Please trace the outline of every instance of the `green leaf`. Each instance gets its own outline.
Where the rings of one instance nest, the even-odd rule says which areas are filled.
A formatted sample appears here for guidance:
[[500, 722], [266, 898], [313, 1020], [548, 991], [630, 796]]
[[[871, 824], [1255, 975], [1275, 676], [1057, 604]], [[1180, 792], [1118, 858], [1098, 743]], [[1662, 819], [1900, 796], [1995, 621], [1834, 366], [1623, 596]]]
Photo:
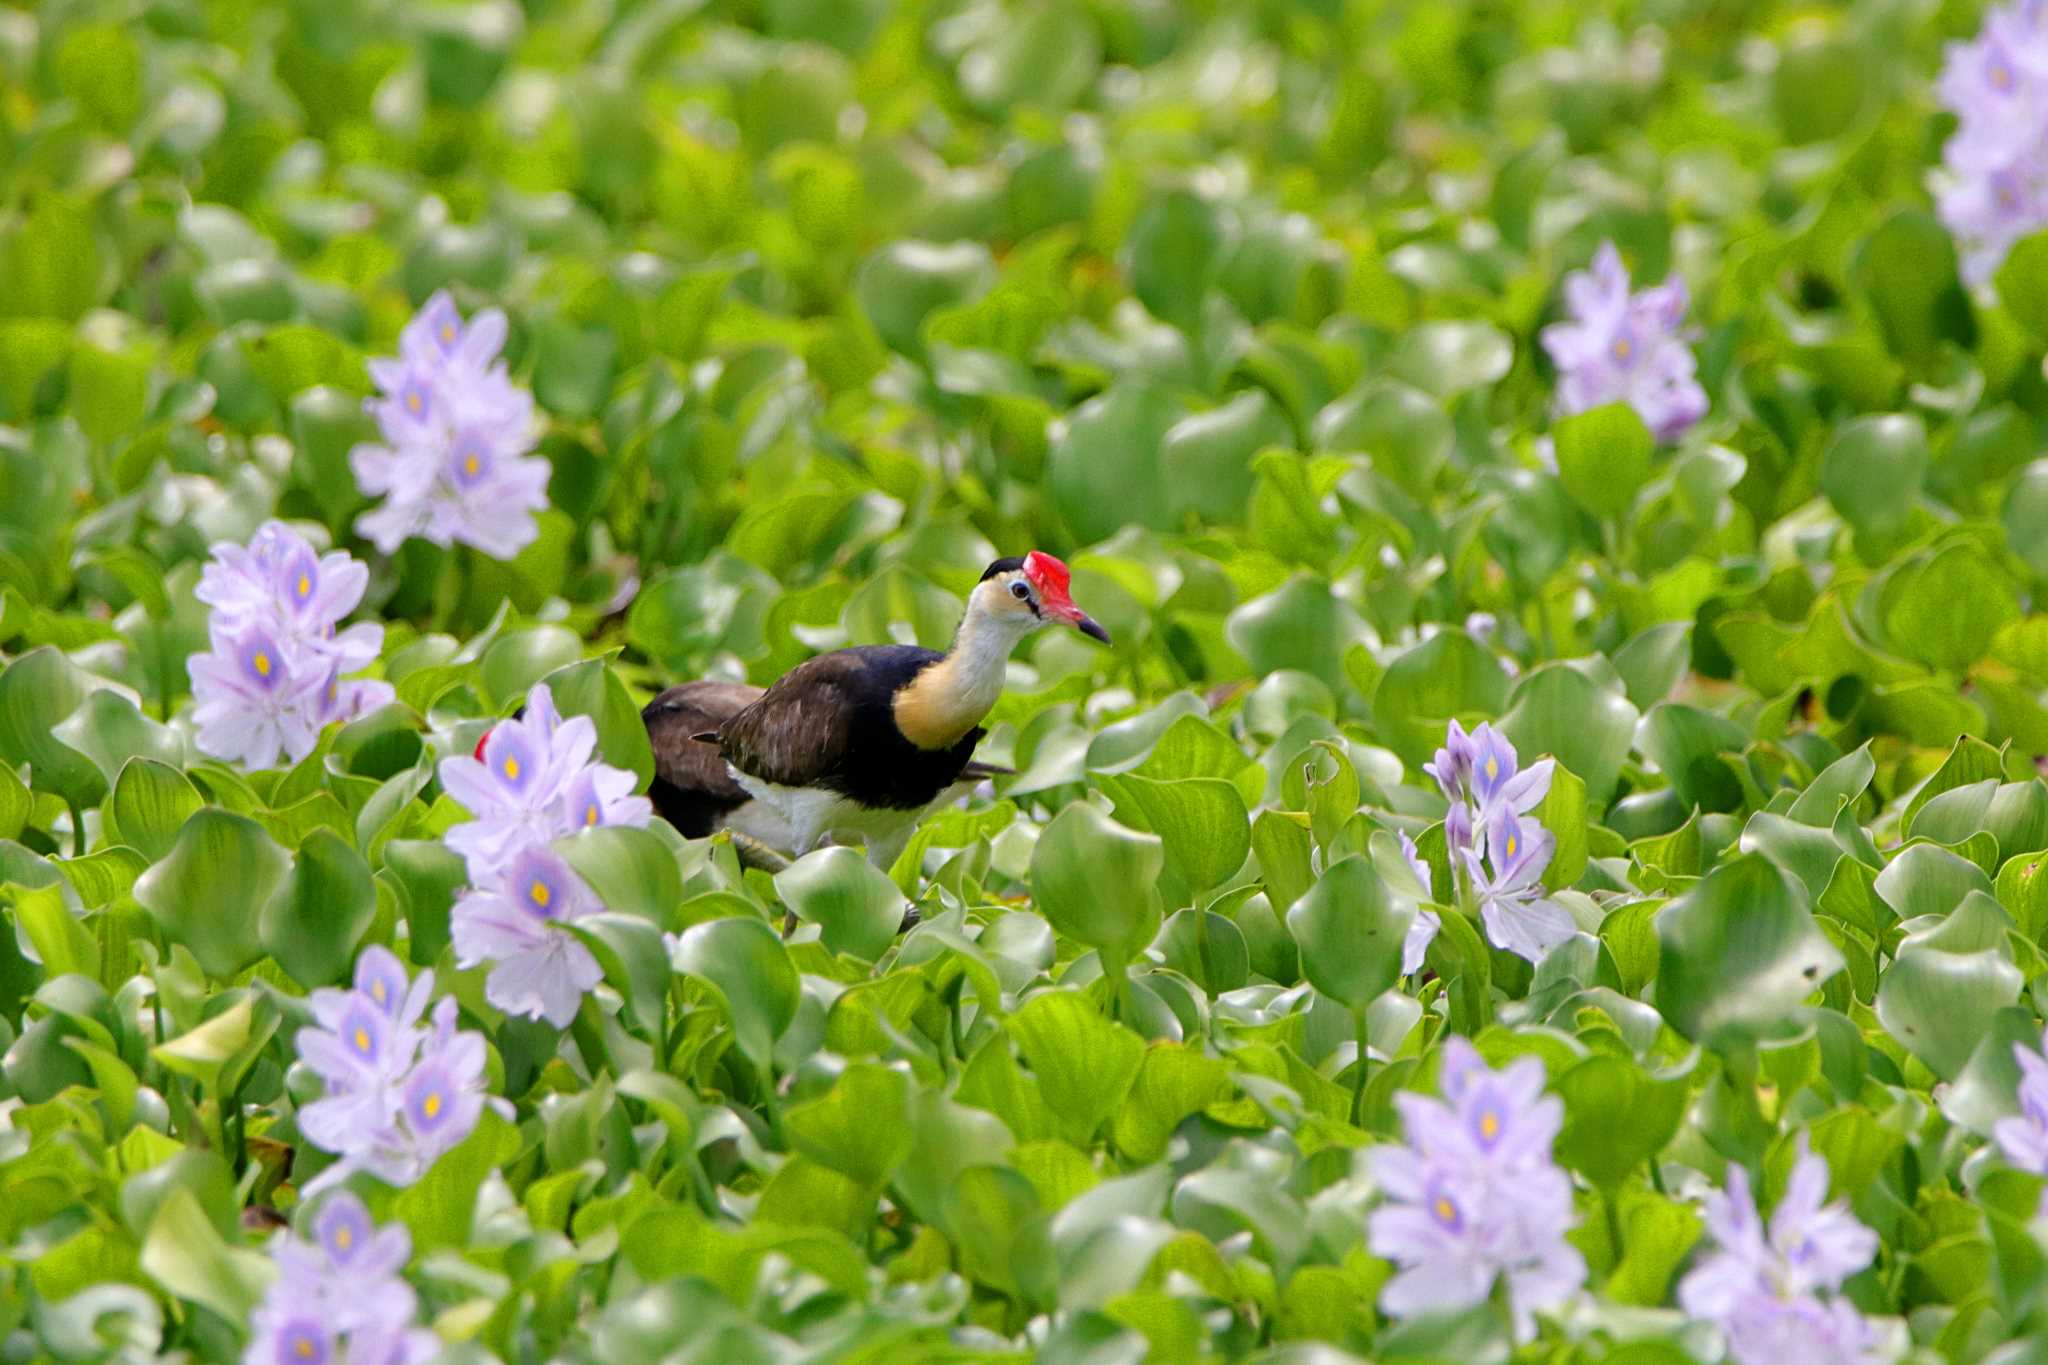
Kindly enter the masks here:
[[464, 1140], [442, 1155], [419, 1181], [400, 1192], [391, 1204], [391, 1216], [410, 1230], [416, 1256], [447, 1247], [460, 1247], [470, 1243], [478, 1194], [488, 1176], [520, 1151], [520, 1137], [517, 1129], [486, 1104], [475, 1128]]
[[781, 941], [767, 925], [756, 919], [727, 917], [696, 925], [684, 932], [674, 954], [677, 968], [710, 986], [724, 1002], [738, 1049], [758, 1068], [768, 1068], [774, 1044], [795, 1018], [799, 992], [798, 973]]
[[269, 1258], [257, 1252], [228, 1246], [190, 1188], [178, 1187], [166, 1193], [144, 1237], [140, 1265], [167, 1293], [205, 1306], [233, 1323], [247, 1321], [275, 1274]]
[[247, 991], [231, 1006], [183, 1034], [155, 1047], [150, 1055], [167, 1068], [198, 1083], [211, 1096], [220, 1100], [233, 1093], [280, 1023], [280, 1010], [269, 997]]
[[289, 874], [292, 860], [255, 821], [214, 808], [200, 810], [182, 828], [170, 853], [137, 879], [133, 896], [156, 920], [173, 943], [184, 944], [210, 975], [229, 979], [263, 953], [258, 916]]
[[1145, 1050], [1133, 1087], [1114, 1119], [1112, 1137], [1119, 1151], [1132, 1162], [1152, 1162], [1163, 1156], [1172, 1133], [1187, 1117], [1227, 1097], [1230, 1091], [1229, 1069], [1222, 1061], [1193, 1048], [1157, 1042]]
[[1616, 403], [1560, 418], [1553, 427], [1558, 476], [1572, 497], [1596, 516], [1611, 520], [1620, 519], [1650, 476], [1655, 440], [1638, 415], [1626, 403]]
[[1564, 1101], [1567, 1119], [1556, 1141], [1556, 1159], [1605, 1191], [1614, 1191], [1646, 1161], [1653, 1160], [1675, 1136], [1690, 1096], [1684, 1078], [1656, 1079], [1634, 1062], [1611, 1055], [1595, 1055], [1577, 1064], [1554, 1079], [1552, 1087]]
[[551, 846], [579, 874], [609, 909], [640, 918], [665, 929], [674, 923], [676, 908], [683, 900], [683, 877], [669, 831], [623, 825], [590, 827], [555, 841]]
[[1132, 291], [1153, 315], [1187, 332], [1196, 331], [1201, 323], [1206, 299], [1220, 272], [1227, 235], [1219, 207], [1191, 189], [1173, 188], [1150, 196], [1132, 228], [1128, 243]]
[[887, 874], [870, 864], [856, 849], [829, 846], [809, 853], [773, 877], [777, 895], [800, 919], [819, 924], [826, 948], [872, 962], [878, 960], [892, 943], [902, 923], [906, 906], [905, 898]]
[[1886, 633], [1900, 654], [1960, 674], [1984, 656], [1998, 630], [2022, 615], [2015, 584], [1989, 555], [1969, 543], [1951, 544], [1924, 562], [1910, 561], [1894, 570], [1880, 599]]
[[[1945, 923], [1905, 938], [1880, 982], [1876, 1000], [1877, 1018], [1901, 1045], [1944, 1079], [1957, 1079], [1997, 1013], [2017, 999], [2024, 977], [2005, 954], [2001, 924], [2005, 918], [1986, 894], [1980, 893], [1990, 925], [1986, 935], [1972, 939], [1963, 935], [1963, 911]], [[1996, 946], [1983, 946], [1986, 937], [1995, 937]]]
[[119, 839], [153, 861], [167, 857], [186, 821], [199, 811], [205, 802], [189, 778], [173, 766], [149, 757], [136, 757], [123, 764], [102, 814], [118, 832]]
[[1159, 836], [1128, 829], [1085, 801], [1068, 805], [1043, 831], [1031, 856], [1031, 880], [1036, 907], [1057, 930], [1087, 945], [1130, 958], [1156, 934], [1162, 916], [1157, 884], [1165, 862], [1163, 843]]
[[1117, 800], [1119, 815], [1130, 809], [1137, 825], [1160, 836], [1167, 866], [1196, 897], [1212, 889], [1242, 868], [1251, 846], [1251, 825], [1242, 796], [1233, 784], [1216, 778], [1192, 778], [1163, 782], [1133, 773], [1100, 779]]
[[1669, 903], [1655, 918], [1660, 945], [1656, 1005], [1667, 1021], [1686, 1037], [1707, 1042], [1729, 1034], [1757, 1034], [1783, 1018], [1845, 965], [1842, 955], [1817, 928], [1798, 885], [1775, 864], [1757, 855], [1743, 855], [1721, 865], [1684, 895]]
[[1071, 991], [1051, 991], [1035, 996], [1004, 1022], [1060, 1126], [1061, 1135], [1083, 1149], [1090, 1145], [1097, 1130], [1121, 1107], [1136, 1078], [1144, 1058], [1145, 1046], [1136, 1034], [1103, 1016], [1084, 994]]
[[1603, 810], [1611, 798], [1634, 739], [1639, 712], [1618, 688], [1604, 687], [1570, 664], [1552, 663], [1533, 670], [1516, 683], [1499, 726], [1527, 762], [1537, 756], [1551, 754], [1581, 778], [1592, 801]]
[[91, 758], [57, 739], [58, 726], [85, 702], [89, 689], [87, 676], [54, 648], [44, 645], [14, 660], [0, 675], [0, 758], [28, 766], [32, 790], [52, 792], [80, 809], [97, 806], [107, 793], [107, 779]]
[[262, 946], [300, 985], [309, 988], [333, 984], [347, 976], [357, 947], [375, 915], [377, 899], [370, 869], [360, 854], [328, 828], [315, 829], [300, 846], [290, 874], [262, 907], [258, 928]]
[[791, 1107], [784, 1115], [784, 1127], [796, 1151], [865, 1185], [880, 1186], [914, 1152], [909, 1110], [910, 1083], [902, 1073], [870, 1062], [848, 1066], [828, 1093], [813, 1101]]
[[549, 673], [544, 679], [562, 716], [590, 716], [598, 731], [598, 753], [603, 761], [634, 773], [643, 792], [654, 774], [654, 762], [646, 727], [625, 685], [604, 659], [587, 659]]
[[659, 1038], [666, 1023], [667, 991], [671, 971], [661, 932], [657, 925], [640, 916], [607, 912], [582, 916], [563, 925], [590, 949], [606, 975], [625, 1003], [627, 1016], [648, 1038]]
[[1373, 699], [1374, 716], [1388, 744], [1413, 768], [1419, 769], [1442, 743], [1448, 719], [1487, 718], [1499, 714], [1507, 701], [1509, 681], [1498, 660], [1462, 630], [1442, 630], [1390, 661]]
[[1693, 806], [1709, 812], [1734, 810], [1743, 803], [1742, 786], [1721, 755], [1742, 750], [1748, 739], [1739, 726], [1719, 715], [1679, 703], [1665, 703], [1652, 708], [1643, 721], [1638, 743], [1645, 754], [1656, 762], [1677, 795], [1682, 809]]
[[558, 626], [537, 626], [500, 635], [484, 652], [477, 675], [491, 704], [500, 708], [517, 698], [522, 701], [533, 684], [558, 671], [565, 671], [582, 658], [582, 639], [574, 632]]
[[1414, 903], [1392, 893], [1365, 858], [1353, 855], [1332, 865], [1288, 911], [1285, 923], [1300, 948], [1303, 973], [1321, 994], [1354, 1012], [1361, 1011], [1399, 979], [1405, 936], [1415, 913]]
[[1941, 341], [1953, 340], [1967, 347], [1976, 340], [1970, 301], [1960, 282], [1954, 238], [1931, 213], [1919, 208], [1902, 208], [1887, 219], [1859, 245], [1851, 262], [1851, 277], [1869, 300], [1893, 353], [1916, 364], [1930, 359]]
[[1822, 489], [1838, 511], [1860, 534], [1882, 542], [1905, 528], [1914, 510], [1929, 461], [1927, 437], [1921, 417], [1910, 414], [1860, 416], [1841, 423], [1822, 456], [1820, 475]]

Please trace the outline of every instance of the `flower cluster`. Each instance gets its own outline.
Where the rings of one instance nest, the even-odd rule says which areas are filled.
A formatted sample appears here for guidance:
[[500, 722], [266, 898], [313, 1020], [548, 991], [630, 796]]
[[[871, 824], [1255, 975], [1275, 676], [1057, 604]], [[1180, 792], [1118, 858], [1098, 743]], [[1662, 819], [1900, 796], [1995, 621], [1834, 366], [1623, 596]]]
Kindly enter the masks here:
[[[2048, 1175], [2048, 1054], [2048, 1036], [2044, 1036], [2042, 1047], [2038, 1050], [2014, 1043], [2013, 1053], [2022, 1074], [2017, 1094], [2021, 1113], [2000, 1119], [1994, 1127], [1992, 1135], [2008, 1161], [2018, 1168], [2037, 1174]], [[2048, 1208], [2048, 1196], [2044, 1196], [2043, 1208]]]
[[[1426, 767], [1450, 803], [1444, 825], [1454, 883], [1476, 908], [1492, 943], [1536, 963], [1577, 931], [1571, 913], [1543, 894], [1542, 878], [1556, 849], [1554, 836], [1528, 815], [1548, 794], [1555, 766], [1547, 757], [1523, 770], [1511, 741], [1490, 725], [1482, 722], [1469, 736], [1454, 719], [1448, 726], [1446, 741]], [[1404, 971], [1415, 971], [1439, 925], [1435, 914], [1420, 912], [1404, 946]], [[1430, 870], [1404, 836], [1403, 849], [1426, 894], [1435, 895]]]
[[325, 1095], [299, 1108], [298, 1124], [307, 1141], [343, 1158], [306, 1188], [308, 1195], [361, 1169], [394, 1186], [411, 1185], [473, 1130], [488, 1099], [484, 1080], [485, 1046], [481, 1033], [456, 1030], [457, 1002], [450, 996], [438, 1001], [429, 1028], [421, 1025], [434, 984], [431, 970], [409, 983], [402, 963], [388, 949], [373, 945], [358, 958], [352, 990], [325, 988], [312, 993], [309, 1003], [318, 1026], [301, 1029], [296, 1040], [300, 1060], [325, 1081]]
[[1391, 1201], [1372, 1212], [1369, 1225], [1369, 1248], [1400, 1267], [1382, 1291], [1381, 1306], [1394, 1318], [1466, 1309], [1483, 1303], [1504, 1280], [1518, 1341], [1534, 1337], [1534, 1313], [1562, 1305], [1585, 1282], [1585, 1261], [1563, 1236], [1576, 1223], [1569, 1178], [1552, 1160], [1551, 1147], [1564, 1119], [1561, 1101], [1545, 1095], [1542, 1063], [1525, 1056], [1498, 1073], [1486, 1067], [1469, 1041], [1454, 1036], [1443, 1049], [1442, 1101], [1407, 1092], [1397, 1096], [1408, 1145], [1375, 1149], [1371, 1155], [1375, 1175]]
[[1696, 377], [1696, 362], [1684, 324], [1689, 292], [1675, 275], [1656, 286], [1631, 294], [1629, 276], [1612, 241], [1601, 245], [1589, 270], [1568, 274], [1563, 285], [1570, 320], [1545, 326], [1540, 337], [1559, 373], [1555, 411], [1564, 416], [1619, 402], [1630, 405], [1659, 442], [1674, 441], [1708, 412], [1708, 398]]
[[281, 753], [295, 763], [314, 749], [320, 730], [330, 721], [350, 719], [391, 701], [396, 694], [388, 683], [343, 678], [375, 661], [382, 647], [383, 626], [364, 622], [339, 631], [336, 625], [359, 604], [367, 584], [367, 568], [344, 552], [318, 555], [308, 541], [279, 521], [262, 525], [246, 547], [227, 542], [214, 545], [194, 594], [211, 608], [208, 625], [211, 650], [188, 658], [198, 747], [219, 758], [238, 759], [251, 770], [272, 767]]
[[562, 925], [600, 907], [587, 886], [547, 845], [558, 837], [605, 824], [647, 825], [653, 811], [648, 799], [634, 795], [635, 776], [595, 760], [596, 730], [588, 716], [560, 717], [546, 684], [533, 686], [520, 718], [495, 725], [472, 756], [451, 756], [439, 765], [441, 785], [476, 818], [449, 830], [445, 842], [466, 860], [471, 885], [451, 912], [452, 939], [461, 965], [494, 964], [486, 983], [486, 999], [509, 1014], [542, 1018], [561, 1028], [572, 1022], [583, 997], [603, 976], [596, 958]]
[[313, 1222], [314, 1241], [308, 1243], [285, 1234], [271, 1244], [279, 1274], [252, 1318], [252, 1341], [243, 1357], [244, 1365], [407, 1365], [421, 1365], [438, 1357], [441, 1343], [434, 1334], [415, 1325], [418, 1298], [400, 1274], [411, 1254], [410, 1236], [402, 1226], [375, 1227], [361, 1201], [344, 1191], [327, 1198]]
[[508, 330], [504, 313], [484, 309], [466, 324], [446, 292], [436, 292], [400, 334], [399, 356], [372, 359], [368, 370], [380, 393], [365, 405], [378, 421], [384, 443], [357, 445], [349, 458], [362, 493], [385, 501], [359, 517], [355, 529], [387, 554], [411, 536], [443, 546], [464, 543], [498, 559], [510, 559], [539, 535], [534, 514], [547, 506], [548, 461], [528, 455], [534, 444], [532, 396], [512, 382], [499, 355]]
[[1783, 1365], [1795, 1361], [1817, 1365], [1861, 1365], [1879, 1358], [1880, 1333], [1848, 1302], [1834, 1295], [1844, 1280], [1870, 1264], [1878, 1244], [1876, 1234], [1858, 1221], [1843, 1202], [1826, 1203], [1830, 1171], [1826, 1159], [1810, 1152], [1803, 1134], [1789, 1184], [1765, 1229], [1743, 1167], [1730, 1165], [1726, 1192], [1709, 1192], [1704, 1201], [1705, 1222], [1717, 1246], [1679, 1285], [1679, 1302], [1688, 1315], [1715, 1324], [1726, 1339], [1729, 1358], [1738, 1365]]
[[1974, 284], [1991, 278], [2016, 240], [2048, 227], [2048, 6], [2037, 0], [2023, 0], [1989, 10], [1974, 41], [1950, 44], [1937, 88], [1943, 104], [1958, 116], [1957, 130], [1945, 145], [1937, 212], [1960, 244], [1963, 275]]

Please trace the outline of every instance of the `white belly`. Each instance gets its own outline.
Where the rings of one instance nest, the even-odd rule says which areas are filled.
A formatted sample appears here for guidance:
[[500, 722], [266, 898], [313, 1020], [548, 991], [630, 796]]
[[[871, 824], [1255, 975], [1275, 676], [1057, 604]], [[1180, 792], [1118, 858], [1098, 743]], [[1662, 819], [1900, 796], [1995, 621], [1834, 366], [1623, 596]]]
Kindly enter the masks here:
[[900, 848], [924, 811], [866, 808], [837, 793], [821, 788], [786, 787], [754, 778], [728, 766], [735, 780], [785, 827], [782, 839], [771, 838], [766, 831], [756, 836], [775, 846], [783, 846], [798, 858], [828, 838], [841, 843], [860, 842], [893, 858], [892, 846]]

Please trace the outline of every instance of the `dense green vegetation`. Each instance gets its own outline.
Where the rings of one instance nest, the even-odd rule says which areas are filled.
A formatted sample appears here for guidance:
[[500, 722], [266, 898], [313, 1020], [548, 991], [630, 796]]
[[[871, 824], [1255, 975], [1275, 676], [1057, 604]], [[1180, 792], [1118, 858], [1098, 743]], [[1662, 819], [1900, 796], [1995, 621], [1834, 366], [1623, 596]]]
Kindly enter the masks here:
[[[2048, 1070], [2021, 1088], [2048, 1010], [2048, 376], [2048, 234], [1957, 241], [1936, 77], [1985, 17], [1975, 5], [1373, 0], [44, 0], [0, 15], [0, 1360], [309, 1359], [389, 1360], [1670, 1362], [1823, 1357], [1706, 1293], [1725, 1258], [1782, 1256], [1766, 1307], [1834, 1315], [1845, 1359], [2048, 1361]], [[1016, 770], [928, 821], [890, 873], [827, 849], [771, 876], [711, 840], [612, 814], [515, 874], [558, 949], [602, 979], [554, 1005], [517, 1006], [463, 935], [486, 879], [446, 776], [518, 707], [551, 701], [644, 791], [653, 763], [638, 707], [682, 678], [771, 680], [820, 649], [892, 640], [944, 647], [985, 564], [1035, 548], [1060, 556], [1115, 647], [1045, 630], [1019, 650], [980, 756]], [[503, 310], [506, 377], [433, 393], [503, 414], [479, 479], [531, 474], [537, 516], [491, 494], [434, 535], [381, 534], [360, 445], [394, 441], [409, 394], [371, 373], [443, 289], [474, 338]], [[1545, 1284], [1481, 1275], [1457, 1312], [1414, 1313], [1388, 1213], [1450, 1216], [1477, 1189], [1544, 1213]], [[351, 635], [284, 641], [200, 580], [272, 519], [368, 568]], [[201, 659], [294, 692], [306, 733], [224, 752]], [[1428, 772], [1453, 722], [1553, 766], [1515, 825], [1472, 765], [1446, 792]], [[401, 1056], [382, 1110], [406, 1142], [356, 1161], [340, 1054], [367, 1027]], [[1402, 1192], [1455, 1120], [1516, 1157]], [[1728, 1221], [1749, 1190], [1833, 1248], [1736, 1247]], [[1656, 293], [1613, 334], [1587, 323], [1597, 256]], [[390, 1261], [333, 1305], [308, 1290], [361, 1245]], [[1669, 388], [1574, 394], [1654, 352]], [[2023, 4], [2017, 77], [2048, 81], [2048, 36]], [[1477, 1060], [1534, 1089], [1498, 1107]], [[1523, 840], [1550, 846], [1504, 891]]]

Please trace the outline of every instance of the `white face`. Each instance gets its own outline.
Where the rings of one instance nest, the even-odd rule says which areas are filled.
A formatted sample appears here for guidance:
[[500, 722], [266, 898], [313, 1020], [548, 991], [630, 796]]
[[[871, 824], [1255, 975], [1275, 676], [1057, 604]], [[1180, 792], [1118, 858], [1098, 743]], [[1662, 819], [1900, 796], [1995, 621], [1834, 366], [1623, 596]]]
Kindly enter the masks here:
[[1050, 618], [1040, 614], [1037, 594], [1021, 571], [1009, 571], [983, 581], [974, 590], [971, 604], [975, 611], [1017, 635], [1021, 636], [1050, 623]]

